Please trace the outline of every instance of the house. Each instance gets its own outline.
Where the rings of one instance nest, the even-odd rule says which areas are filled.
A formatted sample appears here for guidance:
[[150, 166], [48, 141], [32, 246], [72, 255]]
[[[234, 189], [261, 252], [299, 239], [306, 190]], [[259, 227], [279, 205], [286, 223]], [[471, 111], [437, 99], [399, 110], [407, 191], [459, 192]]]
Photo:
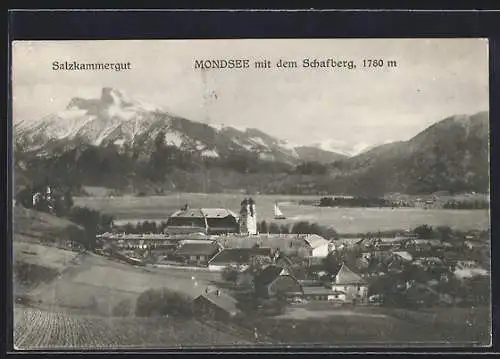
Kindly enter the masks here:
[[346, 303], [346, 293], [342, 291], [335, 291], [330, 288], [323, 286], [317, 286], [313, 287], [303, 287], [301, 291], [291, 292], [287, 292], [286, 295], [287, 299], [293, 303], [300, 303], [304, 301], [326, 301], [341, 304]]
[[219, 271], [228, 266], [240, 267], [244, 266], [248, 266], [253, 258], [261, 256], [269, 258], [272, 258], [272, 253], [271, 248], [258, 248], [224, 248], [214, 256], [208, 261], [208, 267], [210, 270]]
[[361, 246], [365, 239], [361, 238], [339, 238], [341, 239], [334, 240], [330, 242], [330, 246], [329, 248], [331, 252], [335, 251], [350, 250]]
[[447, 242], [443, 242], [439, 240], [435, 239], [412, 239], [410, 243], [409, 241], [408, 247], [412, 247], [417, 251], [427, 251], [439, 249], [445, 249], [453, 247], [453, 245]]
[[241, 248], [264, 247], [270, 248], [285, 255], [299, 256], [303, 258], [323, 258], [327, 256], [329, 252], [329, 242], [321, 236], [314, 234], [261, 234], [249, 236], [228, 234], [227, 236], [219, 236], [218, 241], [226, 248]]
[[480, 266], [476, 261], [468, 260], [461, 260], [456, 263], [453, 273], [455, 277], [461, 280], [464, 279], [479, 277], [485, 277], [489, 275], [488, 271]]
[[209, 290], [195, 298], [193, 302], [195, 313], [200, 317], [213, 320], [227, 320], [235, 317], [241, 312], [238, 307], [238, 303], [236, 299], [218, 289], [210, 291]]
[[368, 291], [368, 284], [361, 276], [357, 274], [353, 271], [344, 263], [340, 269], [335, 277], [335, 281], [332, 285], [332, 290], [336, 292], [345, 292], [345, 299], [347, 302], [358, 303], [366, 303], [367, 299]]
[[174, 253], [178, 247], [178, 245], [179, 244], [166, 242], [167, 243], [155, 244], [149, 248], [150, 253], [151, 253], [160, 258], [169, 256], [170, 255]]
[[201, 265], [207, 265], [209, 260], [217, 253], [222, 249], [220, 247], [216, 241], [206, 240], [181, 240], [178, 247], [173, 254], [178, 258], [182, 260], [186, 263]]
[[297, 279], [290, 275], [282, 268], [274, 265], [270, 265], [265, 268], [255, 277], [254, 282], [255, 291], [258, 296], [268, 298], [280, 295], [286, 295], [286, 293], [302, 292], [302, 288]]
[[324, 258], [328, 256], [329, 252], [329, 242], [321, 236], [315, 234], [311, 234], [302, 238], [305, 243], [308, 251], [307, 256], [315, 258]]
[[205, 208], [189, 209], [187, 207], [174, 213], [168, 218], [165, 230], [165, 233], [170, 234], [181, 234], [196, 233], [213, 234], [234, 233], [238, 233], [239, 229], [238, 219], [238, 215], [230, 210], [218, 208]]
[[477, 241], [469, 241], [469, 240], [464, 242], [464, 245], [467, 249], [472, 250], [479, 250], [485, 248], [486, 246], [485, 244]]

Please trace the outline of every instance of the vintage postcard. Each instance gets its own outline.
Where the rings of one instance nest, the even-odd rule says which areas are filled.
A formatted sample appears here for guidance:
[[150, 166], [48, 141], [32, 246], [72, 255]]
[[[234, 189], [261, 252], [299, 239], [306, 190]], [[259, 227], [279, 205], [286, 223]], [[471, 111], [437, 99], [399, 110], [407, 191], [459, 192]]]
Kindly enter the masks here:
[[13, 340], [16, 350], [148, 349], [280, 347], [466, 347], [491, 345], [489, 142], [489, 75], [487, 38], [449, 39], [280, 39], [73, 41], [15, 41], [12, 46], [13, 166]]

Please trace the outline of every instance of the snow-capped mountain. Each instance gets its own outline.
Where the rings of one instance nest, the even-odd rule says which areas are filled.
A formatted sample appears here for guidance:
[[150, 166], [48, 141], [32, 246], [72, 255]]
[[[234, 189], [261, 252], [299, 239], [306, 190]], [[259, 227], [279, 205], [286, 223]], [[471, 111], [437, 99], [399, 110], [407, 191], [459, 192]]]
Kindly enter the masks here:
[[[250, 128], [242, 129], [226, 126], [210, 125], [188, 120], [172, 114], [159, 107], [132, 99], [113, 88], [103, 88], [100, 99], [73, 98], [64, 110], [35, 121], [18, 122], [14, 127], [14, 140], [26, 149], [47, 150], [52, 145], [72, 146], [86, 144], [97, 146], [106, 146], [111, 144], [134, 149], [146, 154], [153, 149], [155, 139], [160, 132], [165, 134], [165, 143], [187, 151], [193, 151], [207, 157], [221, 157], [231, 153], [239, 152], [250, 153], [266, 160], [288, 162], [292, 163], [302, 160], [301, 156], [293, 145], [268, 135], [260, 130]], [[312, 160], [310, 152], [306, 160]]]

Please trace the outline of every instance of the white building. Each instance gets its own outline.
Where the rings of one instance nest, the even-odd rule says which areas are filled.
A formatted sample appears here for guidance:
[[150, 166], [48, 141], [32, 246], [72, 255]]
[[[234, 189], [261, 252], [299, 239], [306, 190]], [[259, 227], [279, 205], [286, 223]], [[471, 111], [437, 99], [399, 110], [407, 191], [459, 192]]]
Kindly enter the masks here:
[[306, 249], [309, 251], [308, 256], [318, 258], [324, 258], [328, 256], [330, 248], [329, 244], [331, 244], [327, 240], [320, 236], [315, 234], [311, 234], [304, 237], [303, 239], [306, 243]]

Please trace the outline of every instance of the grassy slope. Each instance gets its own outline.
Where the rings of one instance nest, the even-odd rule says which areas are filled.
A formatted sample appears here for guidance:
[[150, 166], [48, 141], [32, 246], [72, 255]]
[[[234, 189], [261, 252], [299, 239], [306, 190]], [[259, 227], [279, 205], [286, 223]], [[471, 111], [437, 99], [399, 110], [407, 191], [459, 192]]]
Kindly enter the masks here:
[[57, 241], [62, 240], [69, 239], [69, 234], [68, 229], [71, 227], [75, 227], [83, 231], [83, 228], [68, 220], [54, 216], [54, 215], [25, 208], [21, 206], [15, 206], [13, 212], [13, 239], [14, 243], [21, 242], [34, 243], [55, 244]]
[[74, 262], [79, 253], [54, 247], [69, 238], [68, 227], [82, 228], [67, 220], [48, 214], [16, 206], [13, 212], [13, 249], [12, 254], [14, 274], [14, 294], [19, 295], [26, 295], [36, 287], [50, 282]]

